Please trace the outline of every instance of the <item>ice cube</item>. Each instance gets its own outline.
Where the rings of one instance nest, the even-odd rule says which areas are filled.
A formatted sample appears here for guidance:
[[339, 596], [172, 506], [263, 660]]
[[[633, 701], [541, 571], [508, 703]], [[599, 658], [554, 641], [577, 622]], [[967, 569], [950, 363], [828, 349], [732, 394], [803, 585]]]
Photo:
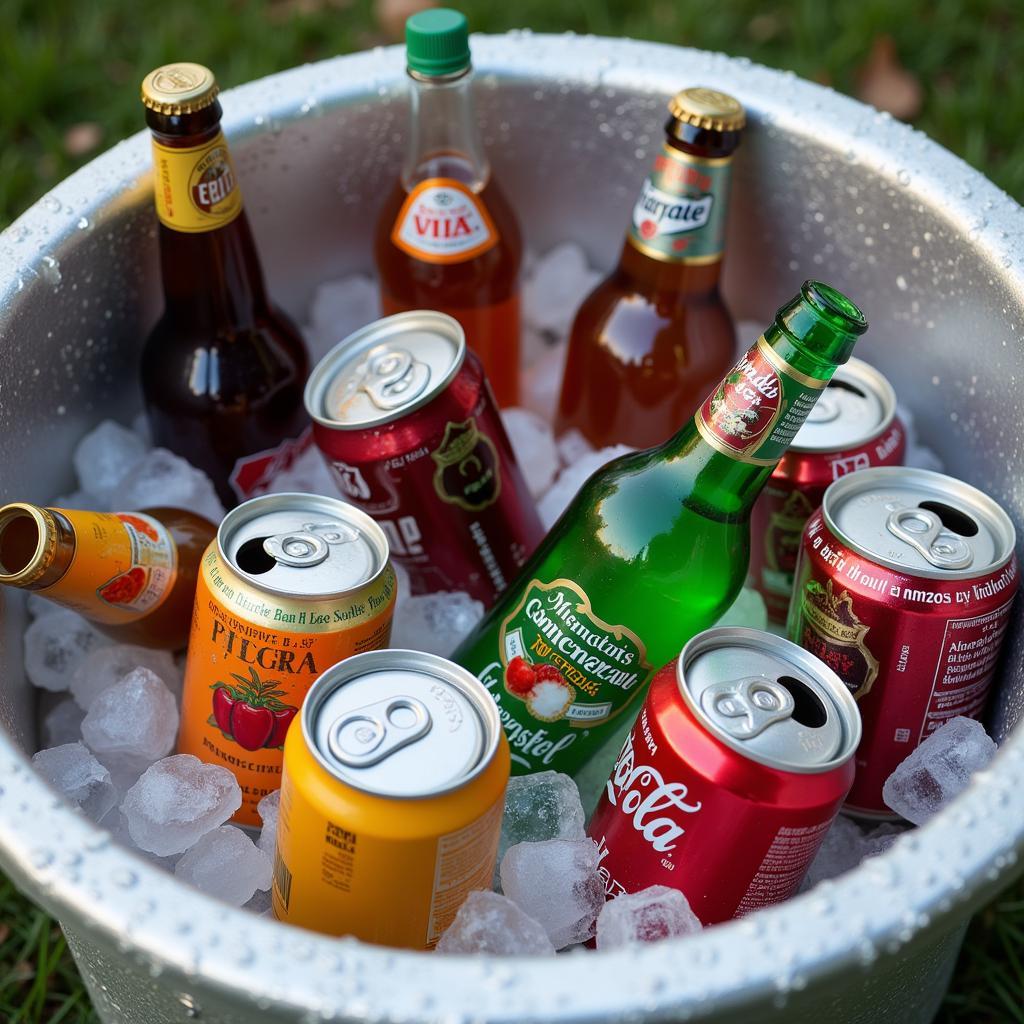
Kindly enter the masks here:
[[82, 725], [82, 735], [89, 747], [100, 756], [126, 757], [147, 759], [152, 762], [167, 755], [174, 745], [178, 727], [178, 712], [175, 698], [156, 674], [143, 666], [131, 670], [117, 682], [103, 690], [91, 703]]
[[83, 709], [88, 709], [96, 697], [104, 690], [118, 682], [134, 668], [147, 668], [175, 695], [181, 693], [181, 677], [170, 653], [129, 644], [121, 644], [92, 650], [78, 665], [72, 675], [70, 689], [74, 698]]
[[73, 492], [55, 497], [52, 501], [48, 502], [48, 507], [70, 510], [103, 511], [111, 511], [109, 492], [101, 496], [85, 490], [80, 489]]
[[272, 917], [272, 893], [270, 889], [266, 890], [261, 890], [257, 889], [253, 896], [243, 906], [244, 909], [258, 916]]
[[563, 342], [549, 348], [544, 354], [520, 373], [520, 404], [549, 422], [553, 421], [558, 401], [568, 348], [567, 343]]
[[269, 889], [272, 881], [272, 864], [266, 854], [257, 849], [250, 838], [236, 826], [224, 825], [207, 832], [180, 858], [174, 870], [175, 876], [206, 893], [239, 907], [251, 899], [256, 891]]
[[186, 509], [206, 518], [216, 524], [224, 517], [224, 509], [208, 477], [200, 470], [192, 466], [184, 459], [163, 448], [154, 448], [147, 453], [117, 485], [116, 502], [119, 508], [127, 510], [142, 510], [155, 507], [169, 507]]
[[565, 468], [538, 504], [538, 510], [544, 529], [550, 529], [568, 506], [589, 477], [612, 460], [636, 450], [624, 445], [618, 445], [591, 452], [581, 457], [573, 464]]
[[595, 450], [578, 429], [573, 428], [563, 433], [557, 440], [556, 445], [561, 465], [569, 466]]
[[257, 810], [262, 822], [262, 827], [257, 846], [273, 860], [276, 849], [276, 836], [279, 816], [280, 800], [280, 790], [275, 790], [262, 798], [257, 805]]
[[289, 468], [277, 474], [264, 493], [280, 493], [299, 492], [338, 497], [340, 492], [320, 451], [315, 445], [311, 443], [299, 456]]
[[808, 869], [801, 886], [801, 891], [808, 889], [824, 880], [834, 878], [855, 867], [862, 858], [862, 832], [854, 821], [840, 814], [833, 821]]
[[127, 819], [119, 807], [107, 817], [103, 823], [104, 827], [108, 829], [112, 838], [118, 843], [162, 869], [172, 873], [182, 853], [165, 856], [158, 856], [137, 846], [130, 835]]
[[395, 612], [390, 646], [434, 653], [447, 657], [484, 615], [484, 605], [463, 592], [438, 592], [433, 594], [408, 597], [401, 601]]
[[452, 954], [527, 955], [554, 955], [555, 950], [543, 926], [525, 913], [515, 902], [497, 893], [482, 891], [474, 891], [469, 894], [452, 923], [440, 938], [436, 948], [438, 952]]
[[593, 934], [596, 918], [605, 901], [604, 883], [597, 870], [599, 858], [597, 844], [589, 838], [580, 840], [555, 839], [542, 842], [523, 842], [510, 847], [501, 862], [500, 875], [503, 893], [542, 925], [556, 949], [588, 940]]
[[[538, 842], [553, 839], [580, 840], [585, 838], [583, 809], [575, 782], [569, 776], [550, 770], [512, 777], [506, 790], [504, 813], [498, 851], [498, 867], [510, 846], [525, 842]], [[496, 882], [500, 876], [496, 869]]]
[[63, 610], [62, 606], [48, 599], [37, 593], [29, 593], [26, 603], [26, 608], [31, 618], [35, 619], [54, 614]]
[[861, 842], [862, 859], [866, 859], [883, 853], [890, 849], [905, 832], [909, 830], [904, 824], [886, 823], [869, 831], [862, 837]]
[[559, 338], [567, 337], [578, 308], [589, 293], [601, 279], [601, 274], [591, 269], [581, 248], [573, 242], [565, 242], [552, 249], [537, 261], [523, 285], [523, 318], [528, 325]]
[[46, 747], [53, 747], [68, 743], [76, 742], [81, 739], [81, 725], [85, 712], [73, 699], [65, 698], [52, 708], [43, 719], [43, 734]]
[[715, 624], [716, 627], [735, 626], [742, 626], [763, 631], [768, 628], [766, 607], [762, 595], [752, 588], [742, 587], [734, 601]]
[[509, 408], [503, 410], [501, 415], [519, 466], [532, 496], [536, 499], [549, 488], [559, 468], [559, 459], [551, 428], [547, 422], [535, 413], [523, 408]]
[[72, 742], [37, 752], [32, 759], [33, 768], [70, 802], [80, 807], [84, 813], [94, 821], [100, 822], [116, 804], [116, 794], [109, 773], [81, 742]]
[[145, 455], [147, 447], [135, 432], [111, 420], [105, 420], [84, 436], [75, 449], [73, 460], [79, 483], [82, 488], [102, 498], [108, 498]]
[[74, 670], [89, 652], [112, 643], [83, 618], [70, 610], [62, 609], [57, 612], [35, 619], [24, 633], [25, 673], [35, 686], [53, 691], [68, 690]]
[[311, 359], [311, 365], [315, 366], [332, 348], [353, 332], [375, 320], [381, 315], [378, 285], [367, 276], [354, 275], [343, 279], [325, 282], [315, 289], [310, 314], [311, 323], [304, 329]]
[[241, 805], [241, 790], [233, 774], [221, 766], [205, 764], [193, 755], [179, 754], [165, 758], [149, 767], [139, 780], [127, 793], [121, 805], [133, 843], [143, 850], [163, 856], [184, 852], [209, 831], [223, 824]]
[[131, 425], [132, 430], [143, 444], [146, 450], [153, 448], [153, 443], [152, 432], [147, 415], [144, 411], [140, 411], [133, 419]]
[[599, 950], [615, 949], [700, 932], [702, 924], [690, 907], [685, 895], [678, 890], [661, 885], [654, 885], [633, 894], [623, 893], [605, 904], [599, 914], [596, 926], [596, 943]]
[[900, 763], [884, 784], [882, 796], [885, 804], [908, 821], [920, 825], [940, 811], [967, 787], [973, 773], [988, 767], [998, 748], [979, 722], [965, 717], [955, 717], [934, 732]]

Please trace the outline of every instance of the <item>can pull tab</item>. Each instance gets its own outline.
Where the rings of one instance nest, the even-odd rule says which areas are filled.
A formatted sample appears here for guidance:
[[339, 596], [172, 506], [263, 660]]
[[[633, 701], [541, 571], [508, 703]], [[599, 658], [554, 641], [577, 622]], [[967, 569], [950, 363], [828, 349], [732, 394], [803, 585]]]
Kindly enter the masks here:
[[328, 522], [319, 524], [304, 523], [302, 529], [269, 536], [263, 542], [264, 551], [281, 564], [302, 568], [318, 565], [328, 558], [330, 545], [349, 543], [359, 539], [359, 533], [343, 523]]
[[395, 696], [349, 711], [331, 726], [328, 737], [328, 747], [335, 758], [344, 765], [355, 768], [371, 767], [404, 747], [416, 741], [430, 731], [433, 722], [427, 707], [418, 699], [406, 696]]
[[944, 527], [942, 522], [936, 514], [924, 508], [902, 508], [892, 512], [885, 523], [889, 532], [918, 551], [932, 565], [941, 569], [961, 569], [970, 566], [973, 560], [973, 551], [966, 541]]
[[763, 676], [756, 676], [734, 681], [724, 681], [710, 686], [701, 693], [700, 701], [702, 709], [717, 726], [737, 739], [748, 739], [764, 731], [768, 726], [791, 717], [795, 708], [795, 702], [791, 694], [779, 684]]
[[393, 410], [405, 405], [423, 392], [429, 382], [430, 372], [426, 365], [415, 360], [409, 351], [397, 347], [379, 346], [368, 353], [363, 374], [357, 385], [357, 389], [365, 392], [373, 403], [382, 410]]

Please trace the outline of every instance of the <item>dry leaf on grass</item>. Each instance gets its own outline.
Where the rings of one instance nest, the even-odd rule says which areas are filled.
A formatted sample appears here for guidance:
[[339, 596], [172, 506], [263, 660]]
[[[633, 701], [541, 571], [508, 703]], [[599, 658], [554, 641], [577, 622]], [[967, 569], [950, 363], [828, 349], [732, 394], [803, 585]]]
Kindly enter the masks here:
[[389, 39], [400, 40], [404, 38], [405, 23], [408, 17], [420, 11], [437, 6], [435, 0], [374, 0], [373, 9], [374, 18], [381, 29]]
[[903, 120], [911, 120], [920, 112], [923, 100], [923, 89], [917, 78], [900, 63], [893, 39], [886, 34], [875, 38], [869, 56], [858, 72], [858, 98]]
[[65, 132], [63, 143], [65, 152], [70, 156], [82, 156], [95, 150], [101, 144], [103, 137], [103, 128], [95, 122], [81, 122], [73, 125]]

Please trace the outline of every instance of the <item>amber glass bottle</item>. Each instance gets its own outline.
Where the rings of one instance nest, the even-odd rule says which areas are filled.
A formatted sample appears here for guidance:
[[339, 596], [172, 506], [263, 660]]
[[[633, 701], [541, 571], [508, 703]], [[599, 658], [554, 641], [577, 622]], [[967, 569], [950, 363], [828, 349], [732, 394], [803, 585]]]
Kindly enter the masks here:
[[466, 18], [457, 11], [433, 8], [410, 17], [406, 27], [411, 113], [406, 154], [400, 178], [384, 205], [377, 224], [376, 258], [381, 284], [382, 309], [385, 315], [424, 308], [445, 312], [461, 322], [469, 347], [478, 355], [499, 404], [506, 407], [517, 402], [520, 330], [519, 275], [522, 251], [518, 223], [490, 168], [477, 128], [471, 86], [472, 75]]
[[0, 507], [0, 583], [32, 591], [74, 610], [122, 642], [171, 649], [183, 648], [187, 643], [200, 558], [216, 532], [215, 525], [188, 511], [171, 508], [155, 508], [133, 513], [111, 513], [45, 508], [25, 503], [13, 503]]
[[297, 455], [309, 438], [302, 396], [308, 369], [307, 350], [295, 326], [267, 297], [262, 270], [229, 153], [220, 128], [221, 113], [214, 76], [208, 69], [194, 64], [172, 64], [153, 71], [143, 82], [142, 97], [153, 138], [156, 204], [165, 309], [143, 348], [141, 372], [147, 411], [155, 443], [171, 449], [208, 473], [227, 507], [256, 494]]
[[671, 101], [664, 145], [641, 189], [618, 265], [581, 304], [572, 328], [556, 426], [560, 432], [577, 428], [595, 448], [620, 443], [642, 448], [665, 442], [723, 376], [735, 358], [735, 328], [719, 292], [732, 155], [739, 143], [746, 115], [734, 98], [704, 87], [680, 91]]

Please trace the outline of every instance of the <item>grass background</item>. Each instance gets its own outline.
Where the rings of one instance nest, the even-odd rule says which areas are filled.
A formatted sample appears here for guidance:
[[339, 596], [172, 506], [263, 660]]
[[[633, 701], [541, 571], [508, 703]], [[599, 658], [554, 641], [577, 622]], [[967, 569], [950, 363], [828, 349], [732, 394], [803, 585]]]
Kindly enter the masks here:
[[[393, 41], [412, 0], [170, 0], [101, 0], [93, 5], [70, 0], [2, 0], [0, 7], [0, 108], [4, 135], [0, 149], [0, 226], [5, 226], [29, 204], [82, 163], [143, 125], [137, 87], [146, 71], [166, 61], [188, 59], [211, 65], [223, 87], [342, 52]], [[922, 89], [922, 103], [912, 122], [985, 173], [1018, 200], [1024, 199], [1024, 149], [1017, 140], [1024, 115], [1024, 34], [1020, 30], [1024, 4], [991, 0], [853, 0], [773, 2], [767, 0], [508, 0], [460, 2], [475, 31], [500, 31], [513, 27], [632, 36], [723, 51], [794, 72], [852, 94], [863, 91], [869, 53], [882, 36], [892, 37], [899, 60]], [[0, 876], [0, 1019], [7, 1024], [96, 1021], [58, 928]], [[1024, 884], [1018, 884], [980, 913], [972, 925], [940, 1018], [944, 1024], [1024, 1023]]]

